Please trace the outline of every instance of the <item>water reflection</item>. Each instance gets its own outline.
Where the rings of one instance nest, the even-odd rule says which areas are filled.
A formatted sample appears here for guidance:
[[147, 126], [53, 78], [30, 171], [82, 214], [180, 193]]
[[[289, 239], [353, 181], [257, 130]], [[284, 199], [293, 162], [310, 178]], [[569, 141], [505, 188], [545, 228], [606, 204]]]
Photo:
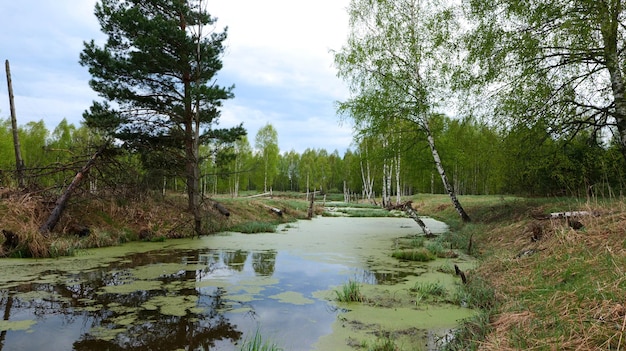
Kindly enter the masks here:
[[[332, 326], [341, 312], [315, 293], [339, 286], [351, 279], [370, 284], [392, 285], [421, 274], [426, 268], [386, 259], [390, 256], [379, 248], [389, 246], [391, 235], [407, 235], [412, 229], [376, 218], [364, 226], [342, 217], [342, 228], [332, 218], [307, 222], [286, 235], [268, 235], [216, 237], [191, 241], [184, 245], [152, 243], [145, 246], [154, 250], [135, 253], [109, 251], [100, 258], [84, 257], [36, 261], [0, 260], [0, 350], [226, 350], [236, 350], [244, 337], [260, 328], [262, 333], [278, 341], [285, 350], [311, 350], [321, 338], [333, 333]], [[340, 237], [327, 228], [331, 226], [342, 231]]]
[[[302, 299], [308, 306], [301, 311], [309, 318], [335, 319], [333, 312], [319, 306], [327, 306], [326, 302], [313, 299], [311, 295], [314, 291], [339, 283], [341, 266], [329, 271], [337, 277], [329, 279], [313, 276], [291, 268], [298, 267], [303, 268], [314, 263], [298, 264], [301, 259], [287, 255], [281, 258], [286, 268], [276, 273], [277, 252], [273, 250], [250, 252], [242, 250], [229, 251], [213, 250], [171, 250], [129, 255], [102, 268], [73, 273], [59, 270], [44, 270], [30, 283], [5, 282], [14, 287], [0, 290], [4, 324], [0, 336], [0, 349], [20, 350], [49, 349], [47, 337], [54, 338], [55, 349], [92, 350], [176, 350], [183, 347], [187, 350], [206, 350], [225, 345], [235, 345], [243, 336], [241, 324], [252, 326], [261, 315], [268, 315], [281, 310], [280, 306], [294, 303], [280, 295], [286, 291], [286, 286], [299, 286]], [[278, 330], [294, 320], [279, 318], [280, 322], [268, 322], [266, 326]], [[256, 277], [267, 277], [278, 276], [274, 284], [255, 282]], [[22, 328], [19, 321], [35, 320], [35, 324]], [[298, 313], [291, 312], [292, 318], [299, 318]], [[247, 313], [237, 313], [242, 307]], [[310, 272], [320, 268], [318, 263]], [[320, 337], [313, 333], [312, 338]]]

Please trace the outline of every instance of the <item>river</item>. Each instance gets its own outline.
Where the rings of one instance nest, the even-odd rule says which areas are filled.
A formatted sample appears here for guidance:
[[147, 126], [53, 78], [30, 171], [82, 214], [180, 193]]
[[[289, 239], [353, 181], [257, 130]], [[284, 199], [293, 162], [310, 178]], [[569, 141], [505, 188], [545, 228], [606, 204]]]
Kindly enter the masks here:
[[[440, 282], [451, 295], [458, 285], [458, 278], [440, 268], [457, 264], [466, 270], [474, 264], [470, 257], [463, 256], [424, 263], [401, 261], [390, 256], [398, 240], [421, 232], [414, 221], [404, 218], [346, 218], [320, 217], [310, 221], [301, 221], [281, 226], [277, 233], [257, 234], [226, 233], [194, 239], [180, 239], [157, 243], [147, 242], [131, 243], [117, 247], [84, 250], [71, 257], [52, 259], [0, 259], [0, 350], [238, 350], [244, 340], [258, 333], [286, 350], [353, 350], [379, 339], [383, 333], [394, 332], [403, 350], [436, 349], [439, 338], [455, 327], [460, 319], [471, 316], [473, 311], [447, 302], [423, 303], [410, 288], [420, 281]], [[351, 279], [362, 284], [366, 295], [371, 297], [369, 303], [337, 303], [335, 291]], [[446, 231], [445, 224], [429, 219], [424, 219], [434, 233]]]

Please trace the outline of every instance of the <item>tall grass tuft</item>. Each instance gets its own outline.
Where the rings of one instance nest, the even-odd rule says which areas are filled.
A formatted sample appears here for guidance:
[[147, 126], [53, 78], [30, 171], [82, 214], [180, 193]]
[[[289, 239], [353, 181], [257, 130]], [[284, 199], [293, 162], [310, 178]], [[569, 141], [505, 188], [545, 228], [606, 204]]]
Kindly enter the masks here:
[[423, 297], [431, 296], [436, 297], [445, 297], [447, 293], [446, 289], [441, 283], [437, 282], [417, 282], [410, 290], [415, 293]]
[[377, 338], [377, 340], [371, 344], [364, 345], [368, 351], [395, 351], [400, 350], [394, 339], [390, 336], [382, 336]]
[[272, 223], [263, 222], [259, 221], [250, 221], [237, 225], [228, 229], [231, 231], [238, 232], [247, 234], [266, 233], [272, 233], [276, 232], [276, 225]]
[[436, 256], [432, 252], [425, 248], [416, 248], [418, 249], [413, 249], [397, 250], [392, 253], [392, 257], [399, 259], [406, 260], [422, 262], [426, 262], [431, 261], [436, 259]]
[[360, 290], [360, 284], [354, 280], [350, 280], [342, 286], [341, 290], [335, 290], [336, 295], [338, 301], [343, 302], [365, 302], [365, 298]]
[[265, 340], [264, 341], [259, 329], [257, 329], [255, 333], [250, 340], [248, 337], [244, 341], [239, 351], [283, 351], [283, 349], [278, 346], [270, 340]]

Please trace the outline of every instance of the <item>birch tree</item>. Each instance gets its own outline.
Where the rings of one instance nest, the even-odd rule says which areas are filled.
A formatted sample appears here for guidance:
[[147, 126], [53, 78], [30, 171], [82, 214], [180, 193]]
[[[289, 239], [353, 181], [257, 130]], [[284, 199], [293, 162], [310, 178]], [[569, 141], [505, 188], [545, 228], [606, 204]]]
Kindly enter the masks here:
[[374, 127], [380, 130], [396, 119], [410, 121], [425, 133], [434, 162], [448, 195], [463, 221], [471, 220], [458, 200], [454, 189], [448, 180], [429, 125], [431, 116], [439, 110], [446, 108], [445, 94], [455, 51], [450, 44], [457, 29], [454, 10], [439, 0], [352, 0], [349, 5], [350, 31], [348, 41], [334, 57], [339, 76], [349, 83], [352, 95], [350, 99], [339, 104], [339, 112], [353, 118], [357, 127], [364, 128]]
[[264, 192], [268, 192], [268, 185], [271, 186], [278, 171], [278, 161], [279, 157], [278, 136], [276, 129], [272, 125], [268, 123], [257, 132], [255, 139], [255, 145], [262, 164], [263, 174], [263, 182]]
[[589, 129], [599, 136], [609, 129], [621, 147], [622, 154], [626, 159], [626, 90], [624, 74], [626, 69], [626, 13], [623, 0], [572, 0], [562, 1], [540, 0], [523, 1], [513, 0], [485, 0], [481, 1], [466, 1], [470, 22], [473, 28], [465, 41], [469, 54], [468, 61], [472, 66], [465, 72], [478, 72], [472, 81], [466, 75], [464, 81], [476, 84], [470, 86], [494, 95], [487, 97], [496, 101], [495, 109], [500, 116], [511, 117], [506, 121], [522, 125], [536, 124], [540, 118], [546, 126], [548, 132], [557, 137], [564, 135], [574, 138], [575, 134], [584, 129]]

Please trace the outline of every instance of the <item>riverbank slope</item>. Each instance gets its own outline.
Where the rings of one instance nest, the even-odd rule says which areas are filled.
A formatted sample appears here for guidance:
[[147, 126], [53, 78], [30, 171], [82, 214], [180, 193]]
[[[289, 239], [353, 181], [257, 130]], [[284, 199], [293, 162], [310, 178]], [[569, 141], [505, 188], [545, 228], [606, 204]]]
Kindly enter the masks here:
[[[448, 349], [513, 350], [527, 349], [550, 350], [617, 350], [626, 348], [626, 308], [625, 303], [626, 275], [626, 205], [623, 200], [537, 199], [463, 196], [460, 200], [474, 221], [467, 224], [461, 224], [455, 211], [444, 197], [423, 195], [416, 198], [415, 203], [421, 215], [430, 215], [451, 225], [450, 240], [457, 247], [470, 250], [480, 261], [478, 268], [468, 273], [469, 281], [464, 288], [469, 303], [481, 309], [482, 313], [465, 324], [456, 337], [456, 342], [448, 345]], [[568, 220], [564, 218], [545, 219], [549, 213], [583, 210], [588, 213]]]

